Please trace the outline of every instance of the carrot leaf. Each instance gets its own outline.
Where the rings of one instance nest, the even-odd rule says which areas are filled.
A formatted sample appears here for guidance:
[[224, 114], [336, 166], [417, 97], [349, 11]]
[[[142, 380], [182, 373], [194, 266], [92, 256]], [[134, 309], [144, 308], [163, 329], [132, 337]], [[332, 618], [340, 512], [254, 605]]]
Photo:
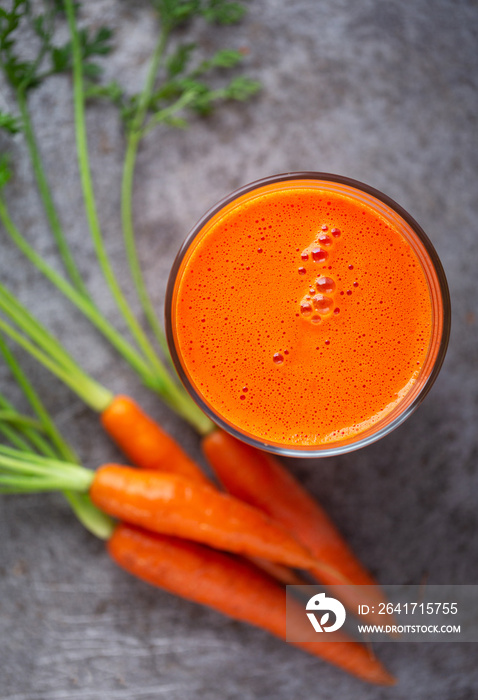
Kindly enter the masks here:
[[[39, 419], [38, 421], [19, 413], [9, 401], [0, 392], [0, 432], [7, 441], [29, 459], [37, 453], [57, 461], [59, 456], [68, 462], [78, 464], [75, 454], [58, 430], [51, 417], [17, 360], [0, 335], [0, 348], [15, 378]], [[64, 489], [63, 494], [78, 519], [93, 534], [102, 539], [109, 539], [113, 530], [114, 524], [111, 518], [97, 508], [92, 502], [88, 494]], [[4, 492], [18, 492], [21, 483], [12, 484], [4, 482], [3, 487]], [[22, 486], [22, 492], [31, 490], [32, 482]]]
[[2, 129], [11, 135], [15, 134], [21, 131], [22, 127], [21, 122], [18, 117], [3, 110], [0, 110], [0, 130]]

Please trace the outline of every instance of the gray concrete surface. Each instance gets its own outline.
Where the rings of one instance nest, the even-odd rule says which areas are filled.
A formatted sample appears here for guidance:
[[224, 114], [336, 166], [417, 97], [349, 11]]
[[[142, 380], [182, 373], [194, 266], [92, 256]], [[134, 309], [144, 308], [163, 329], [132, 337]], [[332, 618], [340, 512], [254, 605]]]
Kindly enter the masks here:
[[[135, 213], [142, 261], [156, 305], [161, 307], [169, 267], [185, 234], [208, 207], [236, 186], [272, 173], [303, 169], [341, 173], [378, 187], [407, 208], [429, 234], [447, 271], [453, 304], [453, 325], [449, 352], [439, 379], [419, 411], [392, 435], [360, 452], [321, 461], [288, 460], [289, 467], [323, 504], [357, 552], [382, 583], [476, 583], [478, 579], [477, 359], [478, 173], [478, 5], [475, 0], [298, 0], [251, 2], [247, 18], [237, 29], [199, 29], [199, 40], [209, 46], [229, 45], [248, 48], [247, 69], [265, 85], [260, 97], [248, 104], [227, 106], [210, 119], [196, 121], [188, 132], [157, 131], [148, 138], [139, 157], [135, 193]], [[376, 651], [400, 681], [395, 689], [373, 689], [255, 629], [153, 589], [127, 576], [110, 562], [102, 546], [77, 524], [59, 495], [0, 498], [0, 697], [5, 700], [242, 700], [336, 699], [347, 700], [473, 700], [478, 697], [478, 653], [474, 644], [385, 644]], [[1, 279], [11, 285], [95, 376], [116, 391], [131, 391], [200, 460], [196, 436], [148, 393], [96, 333], [24, 261], [1, 234]], [[53, 79], [32, 96], [35, 124], [61, 215], [88, 283], [103, 309], [122, 327], [91, 253], [74, 159], [70, 83], [63, 77]], [[119, 182], [123, 138], [113, 108], [99, 104], [89, 108], [90, 143], [100, 211], [114, 265], [131, 294], [119, 230]], [[86, 15], [117, 27], [117, 51], [106, 62], [108, 77], [118, 77], [132, 90], [141, 83], [156, 31], [148, 3], [103, 0], [87, 4]], [[118, 454], [96, 427], [96, 418], [56, 382], [27, 359], [26, 364], [56, 418], [87, 464], [93, 466]], [[35, 191], [20, 135], [11, 143], [2, 138], [1, 145], [13, 152], [16, 175], [6, 193], [15, 220], [50, 263], [58, 264]], [[2, 369], [2, 382], [13, 399], [18, 394]], [[12, 104], [10, 92], [3, 85], [0, 95], [4, 107]]]

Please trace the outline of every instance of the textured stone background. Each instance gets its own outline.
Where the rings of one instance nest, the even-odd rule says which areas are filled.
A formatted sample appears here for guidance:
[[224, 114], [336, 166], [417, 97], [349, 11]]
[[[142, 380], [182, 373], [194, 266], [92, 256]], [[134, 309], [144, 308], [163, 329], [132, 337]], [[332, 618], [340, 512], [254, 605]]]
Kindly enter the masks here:
[[[248, 17], [237, 29], [200, 29], [198, 37], [205, 46], [228, 45], [249, 48], [248, 71], [264, 83], [263, 93], [251, 103], [226, 107], [212, 118], [196, 122], [188, 132], [155, 132], [144, 145], [138, 163], [134, 205], [142, 260], [156, 304], [161, 307], [168, 270], [184, 236], [203, 212], [234, 187], [272, 173], [303, 169], [336, 172], [370, 183], [401, 203], [425, 228], [442, 258], [450, 285], [454, 316], [449, 352], [439, 379], [419, 411], [392, 435], [360, 452], [321, 461], [288, 460], [291, 470], [318, 497], [363, 560], [383, 583], [476, 583], [478, 576], [477, 363], [478, 79], [478, 5], [475, 0], [298, 0], [251, 2]], [[59, 496], [2, 497], [0, 504], [0, 698], [12, 700], [188, 700], [233, 700], [309, 698], [353, 700], [472, 700], [478, 696], [478, 668], [476, 644], [385, 644], [377, 652], [400, 681], [396, 689], [373, 689], [267, 635], [132, 580], [109, 561], [102, 544], [83, 531]], [[1, 276], [63, 340], [89, 371], [114, 390], [131, 392], [199, 458], [197, 438], [146, 391], [81, 317], [32, 270], [1, 234]], [[31, 97], [35, 123], [58, 206], [90, 288], [111, 318], [118, 319], [94, 262], [84, 218], [74, 156], [70, 86], [68, 79], [58, 76]], [[89, 111], [90, 144], [101, 216], [113, 262], [131, 293], [119, 231], [119, 182], [123, 139], [113, 108], [96, 104]], [[131, 90], [140, 87], [156, 32], [148, 3], [102, 0], [86, 3], [86, 15], [117, 27], [117, 51], [106, 63], [107, 77], [119, 77]], [[96, 417], [32, 362], [25, 361], [45, 399], [88, 466], [117, 455], [96, 426]], [[58, 264], [33, 185], [21, 136], [0, 143], [13, 153], [17, 172], [6, 193], [15, 220], [49, 262]], [[10, 91], [1, 87], [1, 106], [11, 105]], [[1, 378], [13, 398], [17, 394], [3, 370]]]

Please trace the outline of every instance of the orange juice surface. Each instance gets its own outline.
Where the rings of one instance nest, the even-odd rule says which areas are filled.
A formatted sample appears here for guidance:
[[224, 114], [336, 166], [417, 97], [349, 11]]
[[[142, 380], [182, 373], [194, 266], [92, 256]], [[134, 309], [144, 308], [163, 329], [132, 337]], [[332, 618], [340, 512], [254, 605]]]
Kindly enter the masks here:
[[172, 311], [173, 333], [184, 371], [199, 396], [217, 415], [243, 433], [268, 443], [289, 446], [316, 446], [352, 439], [389, 415], [410, 392], [426, 359], [432, 331], [432, 305], [426, 275], [417, 253], [404, 234], [407, 224], [383, 204], [376, 208], [371, 198], [355, 196], [352, 187], [333, 192], [319, 182], [297, 180], [259, 188], [227, 204], [204, 225], [183, 259], [174, 290]]

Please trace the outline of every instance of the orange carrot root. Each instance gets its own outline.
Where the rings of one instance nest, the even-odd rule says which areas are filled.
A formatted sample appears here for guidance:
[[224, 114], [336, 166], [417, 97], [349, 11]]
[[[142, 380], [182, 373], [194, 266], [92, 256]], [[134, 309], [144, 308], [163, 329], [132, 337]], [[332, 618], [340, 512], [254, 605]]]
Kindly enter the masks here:
[[120, 395], [115, 397], [111, 403], [101, 415], [101, 421], [104, 428], [133, 464], [145, 469], [154, 469], [179, 474], [204, 484], [210, 483], [199, 467], [165, 431], [151, 418], [129, 397]]
[[[126, 524], [119, 524], [108, 544], [109, 554], [118, 565], [145, 581], [189, 600], [209, 606], [224, 614], [267, 630], [281, 639], [286, 640], [286, 602], [285, 591], [270, 577], [248, 562], [194, 543], [163, 535], [154, 534]], [[295, 645], [329, 662], [368, 682], [391, 686], [395, 681], [376, 658], [361, 645], [343, 636], [344, 641], [334, 642], [306, 642]], [[303, 610], [297, 604], [297, 615], [303, 615]]]
[[130, 467], [111, 464], [101, 467], [96, 471], [90, 489], [90, 496], [95, 504], [110, 515], [153, 531], [199, 541], [219, 549], [259, 557], [294, 567], [303, 568], [314, 566], [316, 562], [305, 548], [301, 545], [283, 528], [260, 511], [229, 495], [176, 474], [169, 474], [151, 470], [137, 470]]

